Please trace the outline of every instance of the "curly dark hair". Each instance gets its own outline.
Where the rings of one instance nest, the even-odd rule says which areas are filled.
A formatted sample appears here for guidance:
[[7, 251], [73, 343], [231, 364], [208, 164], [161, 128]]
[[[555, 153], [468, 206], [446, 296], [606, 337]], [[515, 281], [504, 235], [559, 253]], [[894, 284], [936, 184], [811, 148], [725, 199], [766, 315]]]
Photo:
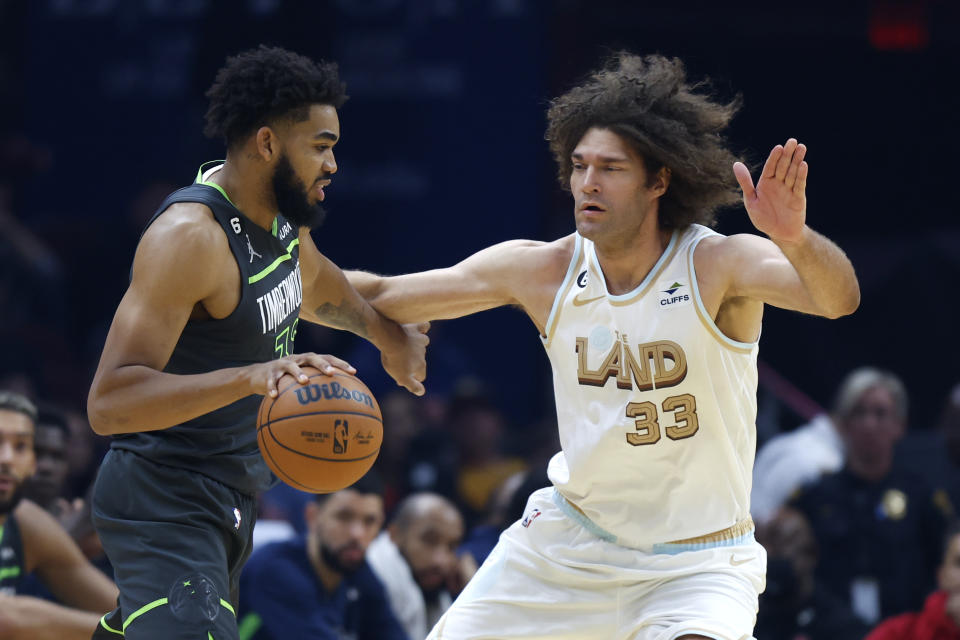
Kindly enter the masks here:
[[659, 226], [664, 229], [679, 229], [695, 223], [713, 226], [716, 209], [738, 203], [741, 197], [730, 165], [739, 158], [728, 149], [721, 133], [742, 104], [739, 94], [729, 103], [717, 102], [701, 91], [708, 82], [688, 83], [683, 63], [678, 59], [656, 55], [640, 56], [620, 52], [610, 57], [601, 69], [591, 74], [586, 81], [550, 102], [546, 136], [558, 165], [558, 180], [568, 191], [572, 165], [571, 154], [583, 135], [592, 127], [607, 129], [623, 137], [641, 156], [651, 180], [663, 166], [672, 173], [669, 188], [659, 201]]
[[225, 65], [218, 72], [214, 83], [206, 93], [209, 101], [204, 132], [208, 137], [221, 137], [229, 148], [242, 141], [259, 127], [281, 119], [306, 120], [310, 105], [329, 105], [339, 109], [347, 99], [345, 84], [340, 81], [336, 63], [315, 62], [306, 57], [281, 48], [261, 46], [228, 58]]

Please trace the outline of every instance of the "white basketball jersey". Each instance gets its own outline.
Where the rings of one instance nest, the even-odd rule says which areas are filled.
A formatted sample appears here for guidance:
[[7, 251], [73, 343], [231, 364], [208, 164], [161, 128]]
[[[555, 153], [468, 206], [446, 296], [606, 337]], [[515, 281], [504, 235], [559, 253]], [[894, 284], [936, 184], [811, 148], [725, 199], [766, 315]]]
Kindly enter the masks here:
[[699, 240], [717, 233], [697, 224], [674, 234], [660, 259], [637, 289], [622, 295], [609, 294], [592, 242], [577, 235], [573, 258], [550, 314], [543, 341], [552, 365], [562, 451], [552, 458], [547, 473], [559, 492], [622, 544], [639, 547], [697, 537], [727, 528], [748, 517], [755, 443], [757, 343], [738, 343], [722, 334], [704, 308], [697, 286], [692, 254]]

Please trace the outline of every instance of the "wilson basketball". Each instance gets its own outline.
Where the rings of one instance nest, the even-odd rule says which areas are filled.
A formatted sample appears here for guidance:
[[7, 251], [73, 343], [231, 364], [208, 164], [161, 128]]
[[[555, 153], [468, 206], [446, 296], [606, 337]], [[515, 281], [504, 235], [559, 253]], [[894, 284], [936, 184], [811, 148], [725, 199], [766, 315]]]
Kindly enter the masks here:
[[288, 375], [280, 379], [277, 398], [264, 397], [259, 410], [257, 423], [259, 448], [268, 466], [282, 481], [299, 490], [315, 493], [329, 493], [348, 487], [361, 478], [375, 462], [382, 443], [382, 416], [378, 403], [368, 388], [357, 377], [341, 372], [328, 376], [311, 367], [301, 367], [310, 380], [302, 385]]

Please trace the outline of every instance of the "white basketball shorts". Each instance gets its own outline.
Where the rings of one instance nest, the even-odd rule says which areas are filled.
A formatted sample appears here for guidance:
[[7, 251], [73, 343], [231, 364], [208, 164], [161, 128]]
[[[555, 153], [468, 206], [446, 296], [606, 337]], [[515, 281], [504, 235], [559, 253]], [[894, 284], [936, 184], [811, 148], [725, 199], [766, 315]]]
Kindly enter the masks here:
[[554, 640], [672, 640], [690, 633], [720, 640], [742, 640], [752, 638], [760, 592], [765, 587], [766, 552], [754, 539], [752, 529], [736, 538], [695, 545], [664, 544], [645, 551], [619, 545], [550, 487], [533, 493], [528, 501], [524, 517], [506, 530], [480, 569], [428, 636], [428, 640], [503, 640], [511, 638]]

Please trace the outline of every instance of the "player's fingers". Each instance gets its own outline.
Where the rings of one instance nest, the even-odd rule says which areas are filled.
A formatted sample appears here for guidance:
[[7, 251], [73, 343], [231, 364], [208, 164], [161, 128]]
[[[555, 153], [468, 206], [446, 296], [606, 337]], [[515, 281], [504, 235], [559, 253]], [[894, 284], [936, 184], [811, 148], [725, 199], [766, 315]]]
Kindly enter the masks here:
[[[280, 361], [282, 369], [279, 373], [277, 380], [285, 374], [291, 375], [295, 380], [301, 384], [307, 384], [309, 379], [307, 375], [300, 367], [297, 361], [291, 358], [285, 358]], [[312, 356], [316, 354], [308, 354]]]
[[806, 183], [808, 174], [808, 163], [804, 161], [800, 163], [797, 173], [797, 177], [794, 183], [793, 188], [794, 193], [801, 195], [805, 192]]
[[736, 162], [733, 166], [734, 173], [746, 199], [752, 199], [756, 197], [756, 194], [752, 178], [748, 169], [742, 162]]
[[781, 145], [776, 145], [771, 151], [765, 163], [761, 174], [761, 178], [772, 178], [775, 176], [777, 164], [781, 157], [784, 149]]
[[795, 183], [799, 168], [802, 162], [806, 152], [806, 147], [802, 144], [798, 144], [796, 151], [794, 152], [792, 160], [786, 174], [784, 182], [787, 187], [792, 189]]
[[418, 324], [417, 328], [420, 333], [424, 334], [428, 333], [429, 330], [431, 325], [430, 322], [424, 322], [419, 324]]
[[797, 140], [794, 138], [790, 138], [783, 147], [783, 151], [777, 162], [775, 172], [775, 177], [780, 181], [784, 180], [788, 169], [797, 146]]
[[338, 369], [351, 374], [356, 373], [356, 369], [346, 361], [331, 355], [325, 355], [324, 358], [326, 360], [325, 369], [322, 369], [325, 373], [329, 371], [332, 372]]
[[418, 380], [412, 379], [403, 385], [406, 389], [415, 395], [420, 396], [424, 395], [425, 391], [425, 387]]

